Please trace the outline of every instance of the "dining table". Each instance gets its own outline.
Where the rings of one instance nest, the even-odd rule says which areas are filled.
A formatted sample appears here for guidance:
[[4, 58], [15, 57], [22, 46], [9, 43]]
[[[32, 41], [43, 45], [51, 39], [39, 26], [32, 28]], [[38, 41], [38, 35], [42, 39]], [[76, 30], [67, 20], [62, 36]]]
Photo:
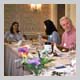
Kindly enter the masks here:
[[[32, 41], [27, 40], [29, 41], [24, 41], [22, 45], [17, 45], [17, 42], [9, 43], [4, 43], [4, 76], [25, 76], [26, 75], [27, 76], [32, 75], [30, 71], [29, 73], [29, 71], [24, 69], [24, 68], [21, 64], [21, 63], [18, 53], [18, 48], [23, 47], [21, 46], [27, 45], [31, 46], [40, 42]], [[48, 54], [48, 58], [54, 59], [55, 60], [47, 65], [49, 67], [47, 69], [43, 69], [43, 71], [41, 75], [41, 76], [45, 75], [43, 76], [49, 76], [52, 74], [50, 73], [55, 71], [60, 72], [64, 72], [69, 73], [65, 75], [71, 75], [69, 74], [74, 75], [76, 74], [76, 67], [75, 69], [76, 65], [76, 50], [72, 50], [72, 51], [65, 52], [61, 52], [59, 56], [57, 56], [51, 55], [53, 56], [49, 55]], [[38, 45], [40, 45], [39, 43]], [[35, 48], [34, 50], [36, 50]], [[42, 48], [42, 45], [41, 46]]]

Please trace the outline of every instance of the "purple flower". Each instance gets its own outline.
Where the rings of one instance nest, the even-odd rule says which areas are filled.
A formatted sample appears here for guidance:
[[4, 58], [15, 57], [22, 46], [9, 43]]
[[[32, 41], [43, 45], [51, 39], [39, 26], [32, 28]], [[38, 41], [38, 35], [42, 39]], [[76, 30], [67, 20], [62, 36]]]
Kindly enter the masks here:
[[19, 48], [18, 51], [20, 52], [24, 52], [28, 53], [29, 51], [30, 50], [26, 47], [22, 47], [24, 48]]
[[38, 65], [40, 64], [40, 62], [39, 58], [34, 58], [32, 59], [28, 59], [27, 63], [29, 64], [33, 64]]
[[26, 57], [28, 55], [29, 49], [30, 48], [24, 47], [20, 48], [18, 50], [18, 55], [21, 57]]

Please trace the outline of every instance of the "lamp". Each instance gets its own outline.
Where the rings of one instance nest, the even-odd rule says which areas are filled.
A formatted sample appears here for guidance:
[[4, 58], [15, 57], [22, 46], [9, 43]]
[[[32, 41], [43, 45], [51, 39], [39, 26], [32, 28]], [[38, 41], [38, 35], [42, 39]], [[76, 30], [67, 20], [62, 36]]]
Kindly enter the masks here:
[[41, 9], [42, 5], [40, 4], [31, 4], [30, 7], [32, 11], [41, 11]]

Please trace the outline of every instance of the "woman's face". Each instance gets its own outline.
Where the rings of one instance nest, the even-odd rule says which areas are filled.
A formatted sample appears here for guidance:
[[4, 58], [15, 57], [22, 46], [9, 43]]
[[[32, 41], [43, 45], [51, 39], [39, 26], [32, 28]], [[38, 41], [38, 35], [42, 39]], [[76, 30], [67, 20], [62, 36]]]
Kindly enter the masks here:
[[18, 24], [14, 24], [13, 27], [13, 31], [16, 32], [18, 28]]

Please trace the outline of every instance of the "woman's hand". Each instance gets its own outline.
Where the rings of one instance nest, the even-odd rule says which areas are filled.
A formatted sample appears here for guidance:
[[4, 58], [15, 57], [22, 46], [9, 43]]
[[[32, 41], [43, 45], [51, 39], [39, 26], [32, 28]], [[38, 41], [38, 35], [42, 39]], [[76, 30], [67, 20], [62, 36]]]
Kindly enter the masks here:
[[43, 42], [47, 42], [47, 39], [45, 39], [41, 38], [42, 43]]

